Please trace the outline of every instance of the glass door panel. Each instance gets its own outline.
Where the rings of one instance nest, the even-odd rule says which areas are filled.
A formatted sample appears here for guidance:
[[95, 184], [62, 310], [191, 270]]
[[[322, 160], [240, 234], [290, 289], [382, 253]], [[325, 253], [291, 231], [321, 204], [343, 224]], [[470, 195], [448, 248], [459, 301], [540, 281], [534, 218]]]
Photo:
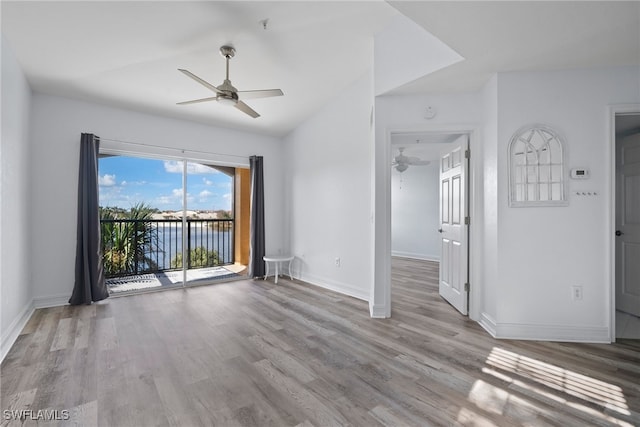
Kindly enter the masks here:
[[134, 292], [183, 286], [182, 255], [183, 175], [183, 162], [124, 156], [101, 155], [99, 161], [99, 194], [103, 264], [110, 293]]
[[187, 234], [185, 253], [187, 259], [185, 263], [186, 273], [186, 284], [201, 284], [227, 277], [231, 277], [235, 274], [226, 267], [234, 263], [233, 233], [234, 227], [233, 202], [233, 189], [235, 168], [221, 167], [191, 162], [187, 162], [186, 197], [187, 204], [186, 215], [186, 226]]

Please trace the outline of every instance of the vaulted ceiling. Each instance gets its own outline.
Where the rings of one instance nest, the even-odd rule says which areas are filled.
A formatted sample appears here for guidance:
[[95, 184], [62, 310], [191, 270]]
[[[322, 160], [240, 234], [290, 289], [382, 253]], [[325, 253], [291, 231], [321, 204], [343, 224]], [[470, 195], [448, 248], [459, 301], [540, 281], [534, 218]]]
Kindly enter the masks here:
[[[640, 3], [636, 2], [348, 2], [190, 2], [184, 1], [98, 2], [19, 2], [1, 1], [2, 32], [35, 91], [216, 125], [281, 136], [297, 126], [371, 68], [373, 59], [373, 36], [387, 26], [398, 13], [404, 14], [463, 56], [465, 60], [392, 90], [391, 94], [422, 93], [479, 89], [492, 73], [499, 71], [533, 70], [631, 64], [640, 64]], [[224, 80], [224, 60], [217, 51], [222, 44], [232, 44], [238, 52], [231, 62], [230, 78], [239, 90], [281, 88], [286, 96], [246, 101], [263, 116], [253, 119], [232, 108], [212, 103], [177, 106], [176, 102], [213, 95], [208, 90], [178, 72], [177, 68], [185, 68], [217, 86]]]
[[[294, 128], [367, 71], [372, 64], [373, 46], [372, 35], [383, 28], [397, 11], [384, 2], [351, 2], [137, 1], [2, 2], [2, 32], [14, 51], [33, 89], [37, 91], [217, 125], [276, 135], [281, 135]], [[232, 44], [238, 51], [230, 63], [230, 79], [239, 90], [281, 88], [285, 96], [247, 101], [262, 117], [254, 119], [234, 109], [214, 102], [177, 107], [176, 102], [211, 96], [212, 92], [178, 72], [178, 68], [186, 69], [218, 87], [225, 78], [225, 61], [218, 51], [223, 44]], [[268, 19], [266, 30], [260, 21]]]

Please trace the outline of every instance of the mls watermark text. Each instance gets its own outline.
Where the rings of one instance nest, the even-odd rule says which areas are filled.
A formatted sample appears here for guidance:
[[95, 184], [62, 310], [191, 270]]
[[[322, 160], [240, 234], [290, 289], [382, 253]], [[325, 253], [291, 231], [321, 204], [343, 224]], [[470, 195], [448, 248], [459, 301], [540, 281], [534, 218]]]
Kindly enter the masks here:
[[29, 420], [52, 421], [70, 420], [70, 415], [69, 410], [52, 410], [47, 409], [43, 410], [4, 410], [2, 415], [4, 420], [17, 420], [24, 421]]

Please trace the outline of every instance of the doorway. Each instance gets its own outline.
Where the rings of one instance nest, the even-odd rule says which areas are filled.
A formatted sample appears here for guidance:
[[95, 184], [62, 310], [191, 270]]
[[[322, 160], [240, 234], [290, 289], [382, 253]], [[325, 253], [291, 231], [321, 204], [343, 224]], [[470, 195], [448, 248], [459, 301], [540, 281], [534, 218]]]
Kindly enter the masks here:
[[614, 251], [615, 255], [614, 269], [615, 333], [615, 338], [634, 339], [640, 339], [640, 267], [637, 261], [640, 257], [640, 112], [615, 113], [615, 142], [614, 171], [615, 201], [614, 205], [615, 213]]
[[[435, 288], [445, 300], [463, 314], [468, 314], [469, 289], [464, 285], [469, 281], [468, 223], [464, 221], [468, 214], [469, 187], [467, 175], [451, 175], [462, 166], [467, 170], [468, 160], [464, 157], [470, 134], [458, 132], [393, 132], [390, 136], [392, 166], [391, 175], [391, 269], [392, 282], [401, 285], [405, 293], [408, 281], [413, 283], [417, 292], [421, 286]], [[454, 204], [455, 197], [462, 204]]]

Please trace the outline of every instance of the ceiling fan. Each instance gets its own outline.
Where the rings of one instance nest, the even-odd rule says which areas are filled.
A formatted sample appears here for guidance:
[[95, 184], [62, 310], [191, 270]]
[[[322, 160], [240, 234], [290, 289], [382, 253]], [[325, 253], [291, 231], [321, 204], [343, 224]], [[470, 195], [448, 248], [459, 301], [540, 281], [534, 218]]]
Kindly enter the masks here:
[[177, 69], [182, 73], [209, 89], [215, 92], [215, 96], [176, 103], [179, 105], [184, 105], [212, 101], [217, 101], [226, 104], [235, 106], [236, 108], [254, 118], [261, 116], [239, 98], [246, 99], [280, 96], [284, 95], [282, 90], [278, 89], [239, 91], [232, 85], [229, 76], [229, 61], [235, 54], [235, 48], [229, 45], [225, 45], [220, 48], [221, 55], [226, 58], [226, 77], [222, 84], [216, 87], [185, 69]]
[[398, 172], [403, 172], [407, 170], [410, 165], [415, 166], [422, 166], [430, 164], [430, 161], [426, 160], [422, 160], [417, 157], [409, 157], [404, 154], [405, 147], [398, 147], [398, 155], [395, 156], [392, 165]]

